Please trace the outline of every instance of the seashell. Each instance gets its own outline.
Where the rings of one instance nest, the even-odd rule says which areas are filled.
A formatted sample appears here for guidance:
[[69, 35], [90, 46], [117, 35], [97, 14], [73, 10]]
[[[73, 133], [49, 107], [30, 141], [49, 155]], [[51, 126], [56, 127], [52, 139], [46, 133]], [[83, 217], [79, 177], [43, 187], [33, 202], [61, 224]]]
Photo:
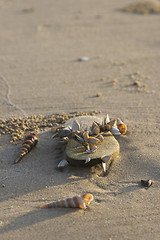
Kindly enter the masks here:
[[107, 156], [109, 155], [105, 156], [102, 156], [101, 158], [103, 162], [107, 163], [112, 157], [112, 155]]
[[106, 125], [109, 121], [110, 123], [109, 115], [107, 114], [106, 118], [104, 120], [104, 125]]
[[15, 161], [14, 162], [15, 164], [21, 161], [22, 157], [26, 155], [29, 151], [31, 151], [32, 148], [37, 144], [39, 140], [38, 136], [34, 133], [33, 132], [28, 134], [24, 137], [24, 139], [23, 143], [20, 149], [20, 151]]
[[106, 163], [102, 161], [102, 163], [103, 171], [106, 172], [107, 168], [107, 164]]
[[121, 134], [118, 128], [116, 127], [112, 127], [110, 131], [113, 135], [121, 135]]
[[101, 157], [102, 161], [102, 166], [105, 173], [107, 169], [107, 164], [110, 159], [111, 161], [112, 155], [108, 155], [110, 156], [106, 155]]
[[97, 123], [94, 121], [92, 124], [91, 129], [91, 133], [97, 135], [100, 133], [100, 129]]
[[104, 138], [100, 133], [96, 138], [97, 138], [102, 142], [103, 142]]
[[127, 126], [124, 124], [120, 118], [118, 118], [117, 121], [117, 127], [122, 135], [125, 135], [127, 130]]
[[89, 157], [87, 157], [85, 163], [86, 164], [91, 161], [91, 158]]
[[82, 144], [84, 145], [85, 143], [84, 139], [80, 136], [76, 134], [74, 134], [74, 138]]
[[88, 142], [89, 135], [88, 132], [82, 129], [82, 136], [85, 142]]
[[93, 145], [98, 143], [100, 140], [98, 138], [94, 137], [89, 137], [88, 139], [88, 143]]
[[77, 60], [81, 62], [84, 61], [88, 61], [89, 59], [90, 58], [83, 56], [85, 57], [81, 57]]
[[149, 187], [152, 185], [152, 181], [149, 179], [147, 180], [141, 180], [141, 185], [148, 188]]
[[98, 149], [96, 145], [95, 147], [91, 149], [90, 149], [85, 150], [89, 153], [93, 153]]
[[68, 162], [64, 159], [63, 161], [62, 159], [58, 165], [58, 168], [62, 168], [68, 165]]
[[80, 126], [79, 122], [75, 119], [73, 122], [72, 127], [72, 132], [75, 132], [80, 130]]
[[116, 126], [116, 120], [114, 119], [112, 120], [105, 125], [106, 130], [111, 131], [109, 130], [113, 128], [112, 127]]
[[40, 208], [75, 208], [86, 209], [87, 205], [90, 204], [90, 203], [93, 199], [93, 195], [89, 193], [86, 194], [82, 196], [76, 196], [72, 198], [69, 198], [61, 200], [48, 204], [40, 206]]

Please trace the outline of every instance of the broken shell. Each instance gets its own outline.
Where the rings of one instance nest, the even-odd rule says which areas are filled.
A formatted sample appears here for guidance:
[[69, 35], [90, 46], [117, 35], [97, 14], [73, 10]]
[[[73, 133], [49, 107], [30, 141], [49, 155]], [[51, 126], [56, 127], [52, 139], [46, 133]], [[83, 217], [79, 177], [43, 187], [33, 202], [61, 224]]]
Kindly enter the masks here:
[[90, 204], [90, 203], [93, 199], [93, 195], [89, 193], [86, 194], [82, 196], [76, 196], [72, 198], [69, 198], [61, 200], [48, 204], [40, 206], [40, 208], [75, 208], [86, 209], [87, 205]]
[[118, 118], [117, 121], [117, 127], [122, 135], [125, 135], [127, 130], [127, 126], [124, 124], [120, 118]]

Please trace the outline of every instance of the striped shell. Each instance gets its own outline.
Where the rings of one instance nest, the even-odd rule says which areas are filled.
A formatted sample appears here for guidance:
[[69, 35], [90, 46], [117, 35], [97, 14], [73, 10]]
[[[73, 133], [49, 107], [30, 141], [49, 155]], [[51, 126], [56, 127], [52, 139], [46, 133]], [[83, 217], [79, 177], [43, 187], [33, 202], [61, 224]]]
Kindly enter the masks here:
[[90, 203], [93, 199], [93, 195], [89, 193], [86, 194], [82, 196], [76, 196], [72, 198], [69, 198], [61, 200], [48, 204], [40, 206], [40, 208], [75, 208], [86, 209], [87, 205], [90, 204]]
[[20, 151], [15, 161], [14, 162], [15, 164], [21, 161], [22, 157], [26, 155], [29, 151], [31, 151], [32, 148], [37, 144], [39, 140], [38, 136], [34, 133], [33, 132], [28, 134], [27, 134], [24, 139], [23, 143], [20, 149]]

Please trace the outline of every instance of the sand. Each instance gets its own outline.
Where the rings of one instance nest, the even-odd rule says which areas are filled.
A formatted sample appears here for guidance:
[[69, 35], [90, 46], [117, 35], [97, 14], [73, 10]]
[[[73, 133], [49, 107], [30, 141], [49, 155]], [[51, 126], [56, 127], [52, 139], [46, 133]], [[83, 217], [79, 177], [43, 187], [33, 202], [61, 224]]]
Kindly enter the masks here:
[[[52, 239], [56, 240], [63, 239], [117, 239], [158, 239], [160, 235], [159, 223], [160, 171], [159, 139], [160, 127], [160, 86], [159, 82], [160, 70], [159, 66], [160, 58], [160, 33], [159, 28], [160, 14], [136, 14], [129, 12], [118, 11], [136, 1], [82, 0], [77, 1], [69, 0], [52, 1], [46, 0], [1, 0], [0, 5], [0, 121], [1, 126], [0, 130], [4, 132], [0, 137], [0, 239]], [[103, 177], [98, 174], [98, 167], [84, 168], [68, 167], [61, 172], [56, 169], [59, 160], [55, 154], [51, 130], [52, 126], [36, 127], [36, 120], [40, 115], [42, 119], [47, 119], [53, 116], [60, 116], [84, 112], [89, 113], [95, 110], [104, 115], [108, 113], [112, 119], [119, 117], [128, 125], [128, 131], [125, 136], [117, 137], [120, 145], [120, 156], [113, 163], [107, 176]], [[21, 142], [17, 145], [10, 143], [15, 135], [16, 125], [6, 134], [11, 118], [20, 123], [20, 119], [28, 119], [32, 126], [22, 130], [22, 134], [16, 140], [22, 137], [26, 130], [36, 130], [40, 140], [36, 147], [18, 164], [14, 166], [13, 162], [19, 150]], [[88, 191], [94, 195], [94, 200], [87, 210], [62, 209], [39, 209], [40, 205], [56, 200], [83, 194]], [[150, 179], [154, 182], [148, 190], [138, 184], [141, 179]], [[83, 57], [88, 57], [88, 61], [78, 61]], [[56, 117], [50, 122], [53, 126], [57, 121]], [[21, 128], [19, 123], [17, 131]]]

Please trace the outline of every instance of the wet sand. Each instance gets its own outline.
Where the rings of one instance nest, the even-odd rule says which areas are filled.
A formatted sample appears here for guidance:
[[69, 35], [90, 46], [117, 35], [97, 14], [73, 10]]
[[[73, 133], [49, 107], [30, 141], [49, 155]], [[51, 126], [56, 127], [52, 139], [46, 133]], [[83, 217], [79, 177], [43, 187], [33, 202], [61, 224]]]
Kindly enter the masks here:
[[[48, 0], [44, 1], [2, 0], [0, 4], [0, 133], [0, 144], [0, 239], [67, 239], [130, 239], [158, 239], [160, 232], [158, 224], [160, 218], [159, 214], [160, 210], [159, 203], [160, 189], [159, 185], [160, 177], [159, 146], [160, 118], [160, 86], [159, 82], [160, 70], [159, 66], [160, 58], [160, 33], [159, 28], [160, 14], [141, 14], [119, 11], [129, 5], [128, 0], [116, 1], [94, 0], [66, 1], [62, 0], [54, 2]], [[99, 166], [90, 168], [78, 168], [69, 166], [61, 172], [57, 170], [58, 159], [55, 152], [51, 129], [55, 124], [62, 123], [70, 116], [80, 112], [89, 114], [95, 110], [104, 115], [108, 113], [111, 118], [121, 117], [128, 127], [128, 133], [124, 136], [116, 137], [120, 145], [120, 156], [113, 163], [106, 177], [99, 176]], [[89, 192], [94, 195], [94, 200], [87, 210], [61, 209], [39, 209], [39, 205]], [[13, 164], [21, 145], [21, 139], [26, 131], [37, 131], [40, 140], [36, 147], [17, 165]], [[148, 190], [138, 184], [141, 179], [152, 179], [153, 184]], [[82, 57], [88, 57], [88, 61], [78, 61]], [[18, 140], [17, 145], [13, 144]]]

